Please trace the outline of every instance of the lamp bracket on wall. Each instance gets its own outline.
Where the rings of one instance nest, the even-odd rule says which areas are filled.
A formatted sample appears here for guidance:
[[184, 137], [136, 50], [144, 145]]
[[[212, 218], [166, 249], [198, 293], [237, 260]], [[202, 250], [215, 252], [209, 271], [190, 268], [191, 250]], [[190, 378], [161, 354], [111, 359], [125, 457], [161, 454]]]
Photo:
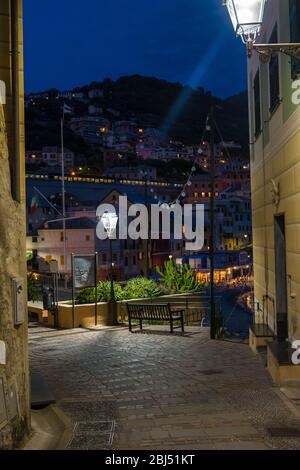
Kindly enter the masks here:
[[280, 202], [280, 187], [279, 183], [276, 183], [274, 179], [271, 179], [270, 182], [270, 190], [272, 194], [272, 202], [277, 208]]
[[251, 40], [247, 40], [247, 53], [249, 58], [251, 58], [255, 50], [259, 55], [260, 61], [265, 64], [269, 62], [274, 54], [278, 53], [282, 53], [287, 55], [294, 59], [300, 60], [300, 43], [292, 43], [270, 44], [256, 44]]

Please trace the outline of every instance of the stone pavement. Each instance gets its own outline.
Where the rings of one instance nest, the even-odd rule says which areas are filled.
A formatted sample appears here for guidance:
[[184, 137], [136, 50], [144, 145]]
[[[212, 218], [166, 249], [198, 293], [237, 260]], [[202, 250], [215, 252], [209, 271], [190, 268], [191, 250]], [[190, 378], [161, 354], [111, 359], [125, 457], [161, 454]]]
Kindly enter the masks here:
[[285, 397], [273, 383], [258, 356], [254, 356], [245, 343], [210, 341], [207, 329], [190, 327], [185, 336], [154, 332], [130, 334], [125, 328], [78, 329], [71, 331], [56, 331], [43, 328], [31, 329], [29, 337], [32, 369], [43, 374], [59, 406], [74, 423], [73, 434], [67, 449], [177, 449], [300, 449], [300, 419], [289, 405]]

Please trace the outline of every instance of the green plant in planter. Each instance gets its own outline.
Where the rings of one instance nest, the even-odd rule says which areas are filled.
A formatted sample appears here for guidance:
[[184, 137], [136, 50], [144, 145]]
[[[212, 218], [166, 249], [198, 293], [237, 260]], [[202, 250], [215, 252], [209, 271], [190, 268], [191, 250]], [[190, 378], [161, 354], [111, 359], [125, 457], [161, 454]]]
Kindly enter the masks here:
[[124, 300], [150, 298], [158, 297], [161, 293], [161, 290], [155, 281], [143, 277], [139, 277], [134, 279], [129, 280], [123, 291], [124, 295]]
[[35, 283], [33, 276], [33, 274], [28, 274], [27, 277], [27, 291], [28, 301], [36, 302], [38, 300], [39, 294], [39, 288]]
[[[94, 303], [95, 301], [95, 288], [86, 288], [77, 293], [76, 298], [76, 303], [81, 304], [87, 304]], [[97, 296], [97, 300], [99, 303], [99, 293]]]
[[[95, 288], [86, 288], [77, 293], [76, 298], [76, 303], [81, 305], [84, 304], [90, 304], [95, 302]], [[110, 298], [110, 291], [111, 287], [110, 285], [110, 281], [100, 281], [97, 285], [97, 302], [109, 302]], [[123, 300], [123, 289], [119, 284], [115, 283], [114, 284], [115, 299], [118, 301]]]
[[[97, 288], [97, 292], [99, 300], [99, 301], [104, 302], [109, 302], [110, 300], [111, 286], [110, 281], [102, 281], [98, 283]], [[115, 300], [119, 301], [123, 300], [123, 290], [121, 286], [117, 283], [114, 282], [114, 286]]]
[[163, 272], [157, 267], [157, 271], [160, 276], [160, 280], [163, 284], [169, 293], [175, 294], [184, 293], [200, 292], [201, 286], [197, 280], [195, 273], [188, 264], [184, 264], [180, 266], [175, 265], [173, 261], [169, 261], [165, 263]]

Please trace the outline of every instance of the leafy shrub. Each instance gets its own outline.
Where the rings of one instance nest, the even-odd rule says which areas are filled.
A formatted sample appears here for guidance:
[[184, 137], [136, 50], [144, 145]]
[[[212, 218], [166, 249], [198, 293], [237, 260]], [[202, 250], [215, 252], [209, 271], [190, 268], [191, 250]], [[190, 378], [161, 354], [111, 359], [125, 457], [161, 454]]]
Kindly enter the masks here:
[[188, 264], [184, 264], [180, 266], [175, 265], [173, 261], [169, 261], [164, 264], [164, 269], [162, 272], [158, 267], [157, 271], [160, 276], [160, 280], [168, 292], [174, 294], [199, 292], [201, 287], [199, 283], [196, 278], [195, 272], [192, 270]]
[[[76, 296], [76, 303], [81, 304], [87, 304], [94, 303], [95, 301], [95, 289], [93, 288], [88, 288], [81, 290]], [[100, 301], [99, 299], [99, 295], [98, 293], [97, 299], [98, 303]]]
[[[98, 283], [97, 287], [97, 291], [98, 297], [100, 302], [108, 302], [110, 299], [111, 284], [110, 281], [102, 281]], [[115, 300], [119, 301], [123, 300], [123, 291], [122, 287], [118, 284], [114, 282], [114, 286]]]
[[128, 282], [123, 291], [124, 295], [124, 300], [149, 298], [158, 297], [161, 293], [160, 289], [155, 281], [141, 277], [137, 277], [139, 278], [132, 279]]
[[[123, 289], [118, 283], [114, 283], [115, 300], [117, 301], [128, 300], [136, 298], [150, 298], [157, 297], [161, 294], [161, 290], [155, 282], [146, 278], [140, 277], [129, 280], [127, 284]], [[102, 281], [97, 284], [97, 302], [109, 302], [110, 298], [110, 292], [111, 288], [110, 281]], [[76, 304], [90, 304], [95, 302], [95, 288], [86, 288], [78, 293], [76, 297]]]
[[[97, 285], [97, 302], [108, 302], [110, 299], [110, 292], [111, 286], [110, 281], [100, 281]], [[95, 288], [87, 288], [80, 291], [76, 296], [76, 304], [89, 304], [95, 302]], [[123, 300], [123, 289], [119, 284], [115, 283], [114, 284], [115, 299], [118, 301]]]
[[39, 288], [35, 283], [35, 281], [32, 273], [27, 275], [27, 291], [28, 301], [32, 301], [35, 302], [38, 300], [39, 294]]
[[[161, 277], [159, 285], [153, 280], [142, 277], [139, 277], [129, 280], [125, 287], [121, 287], [118, 283], [114, 283], [115, 300], [118, 301], [137, 299], [155, 298], [161, 295], [173, 293], [186, 293], [199, 292], [201, 285], [197, 282], [195, 274], [188, 265], [179, 266], [175, 266], [173, 262], [169, 261], [165, 265], [163, 272], [157, 270]], [[111, 288], [110, 281], [100, 281], [97, 286], [97, 302], [109, 302], [110, 298], [110, 290]], [[95, 302], [95, 288], [88, 288], [79, 292], [76, 297], [76, 304], [90, 304]]]

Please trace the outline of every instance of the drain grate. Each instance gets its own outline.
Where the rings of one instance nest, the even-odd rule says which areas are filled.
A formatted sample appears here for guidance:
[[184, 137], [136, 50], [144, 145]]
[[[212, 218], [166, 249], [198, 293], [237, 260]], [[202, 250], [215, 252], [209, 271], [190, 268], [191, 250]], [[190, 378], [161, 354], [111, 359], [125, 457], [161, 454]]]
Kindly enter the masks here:
[[73, 435], [66, 447], [66, 448], [74, 450], [100, 450], [111, 446], [113, 442], [115, 429], [116, 424], [114, 420], [112, 421], [88, 421], [76, 422], [74, 428]]
[[279, 427], [277, 428], [267, 428], [268, 433], [272, 436], [270, 437], [280, 437], [285, 438], [283, 437], [296, 438], [300, 438], [300, 430], [299, 428], [283, 427]]

